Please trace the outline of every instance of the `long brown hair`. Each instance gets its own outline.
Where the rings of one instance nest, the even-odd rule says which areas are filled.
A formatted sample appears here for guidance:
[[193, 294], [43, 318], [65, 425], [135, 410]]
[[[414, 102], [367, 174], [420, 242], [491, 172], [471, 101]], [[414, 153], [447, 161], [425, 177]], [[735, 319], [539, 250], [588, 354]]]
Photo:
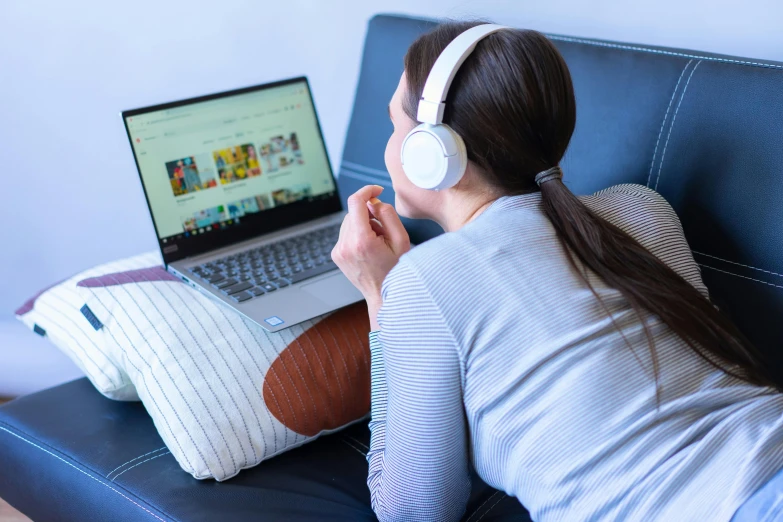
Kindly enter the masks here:
[[[468, 153], [468, 158], [477, 165], [488, 183], [501, 193], [511, 195], [541, 191], [543, 208], [554, 227], [570, 263], [600, 302], [582, 267], [588, 267], [609, 286], [619, 291], [639, 316], [646, 310], [656, 315], [694, 351], [713, 366], [749, 383], [783, 389], [775, 380], [762, 353], [694, 287], [622, 230], [593, 213], [559, 179], [537, 186], [534, 179], [536, 174], [559, 164], [569, 144], [576, 122], [576, 101], [568, 67], [556, 47], [541, 33], [530, 30], [504, 30], [484, 38], [460, 68], [449, 91], [444, 121], [463, 137]], [[405, 113], [414, 120], [427, 76], [437, 57], [455, 37], [469, 28], [484, 22], [446, 22], [418, 38], [409, 48], [404, 60], [408, 92], [402, 103]], [[652, 358], [659, 404], [658, 365], [652, 336], [647, 324], [642, 321]]]

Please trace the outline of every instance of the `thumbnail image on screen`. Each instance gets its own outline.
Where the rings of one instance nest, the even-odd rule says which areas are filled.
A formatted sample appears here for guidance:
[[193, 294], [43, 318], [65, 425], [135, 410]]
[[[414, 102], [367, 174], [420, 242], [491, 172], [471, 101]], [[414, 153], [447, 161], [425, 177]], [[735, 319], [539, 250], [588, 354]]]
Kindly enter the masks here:
[[271, 207], [270, 199], [268, 194], [264, 194], [253, 197], [249, 197], [236, 201], [227, 204], [228, 214], [229, 218], [234, 218], [241, 217], [247, 214], [259, 212], [260, 211]]
[[188, 194], [213, 187], [217, 185], [212, 168], [207, 155], [200, 155], [197, 162], [197, 156], [190, 156], [180, 159], [172, 161], [166, 163], [166, 170], [167, 170], [172, 190], [175, 196], [180, 196]]
[[310, 184], [298, 184], [289, 188], [285, 188], [272, 192], [272, 198], [274, 201], [275, 206], [282, 205], [295, 202], [310, 196], [312, 195], [312, 188]]
[[183, 227], [185, 232], [190, 232], [195, 230], [220, 224], [225, 221], [242, 217], [248, 214], [256, 213], [273, 207], [272, 199], [268, 193], [265, 193], [209, 208], [198, 211], [191, 215], [186, 216], [182, 218]]
[[226, 213], [224, 204], [219, 206], [213, 207], [195, 212], [193, 215], [185, 217], [183, 220], [183, 226], [185, 231], [191, 231], [218, 223], [225, 220]]
[[260, 153], [264, 166], [268, 172], [272, 173], [295, 164], [304, 164], [303, 158], [296, 132], [292, 132], [287, 139], [283, 135], [272, 137], [268, 143], [265, 143], [260, 146]]
[[218, 172], [221, 184], [226, 184], [261, 175], [262, 171], [255, 148], [253, 144], [244, 144], [237, 146], [218, 150], [213, 152], [213, 156]]

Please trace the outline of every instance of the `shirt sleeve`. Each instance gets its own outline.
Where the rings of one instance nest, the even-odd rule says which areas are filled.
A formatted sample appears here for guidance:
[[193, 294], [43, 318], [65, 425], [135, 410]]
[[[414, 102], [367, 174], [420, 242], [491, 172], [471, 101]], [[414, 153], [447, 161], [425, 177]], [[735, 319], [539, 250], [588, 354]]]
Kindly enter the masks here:
[[412, 269], [401, 261], [385, 279], [382, 290], [383, 304], [378, 316], [380, 330], [370, 332], [371, 368], [371, 442], [367, 457], [369, 464], [368, 484], [371, 494], [372, 507], [380, 521], [434, 520], [439, 521], [459, 520], [465, 510], [471, 487], [469, 474], [467, 428], [462, 398], [462, 371], [456, 345], [439, 309]]

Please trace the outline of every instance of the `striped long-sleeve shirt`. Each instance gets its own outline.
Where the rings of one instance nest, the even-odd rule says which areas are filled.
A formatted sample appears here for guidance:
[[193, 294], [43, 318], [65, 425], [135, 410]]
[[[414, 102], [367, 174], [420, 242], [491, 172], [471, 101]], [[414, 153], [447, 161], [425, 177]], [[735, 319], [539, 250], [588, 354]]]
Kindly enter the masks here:
[[[660, 410], [656, 409], [656, 388], [651, 357], [641, 321], [618, 291], [607, 287], [594, 273], [588, 276], [633, 348], [627, 345], [602, 306], [570, 266], [550, 222], [543, 213], [540, 193], [502, 197], [459, 231], [444, 234], [410, 250], [384, 279], [378, 331], [371, 332], [372, 372], [371, 441], [368, 482], [374, 509], [381, 520], [459, 520], [469, 496], [471, 466], [486, 483], [520, 500], [536, 522], [574, 521], [728, 521], [741, 503], [783, 466], [783, 396], [770, 388], [751, 386], [716, 369], [699, 357], [656, 316], [647, 315], [659, 362]], [[703, 293], [707, 293], [675, 212], [659, 194], [639, 185], [620, 185], [581, 199], [590, 209], [624, 230]]]

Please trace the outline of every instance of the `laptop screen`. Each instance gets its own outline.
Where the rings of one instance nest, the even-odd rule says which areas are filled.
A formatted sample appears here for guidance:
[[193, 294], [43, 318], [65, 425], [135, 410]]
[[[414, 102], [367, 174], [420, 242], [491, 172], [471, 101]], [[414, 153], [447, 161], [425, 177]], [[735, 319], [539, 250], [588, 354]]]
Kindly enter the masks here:
[[164, 258], [167, 263], [319, 217], [341, 209], [334, 180], [308, 84], [305, 78], [295, 79], [152, 107], [124, 112], [123, 116]]

